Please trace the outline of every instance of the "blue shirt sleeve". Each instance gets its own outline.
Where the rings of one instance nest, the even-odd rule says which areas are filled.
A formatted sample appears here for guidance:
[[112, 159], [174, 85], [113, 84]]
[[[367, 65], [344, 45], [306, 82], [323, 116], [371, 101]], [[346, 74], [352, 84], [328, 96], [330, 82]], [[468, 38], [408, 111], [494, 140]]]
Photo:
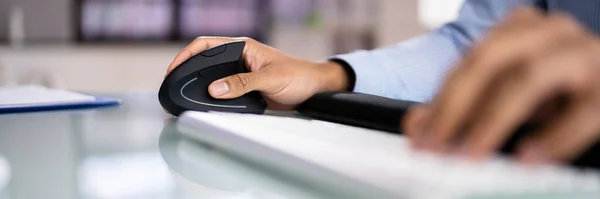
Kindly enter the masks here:
[[461, 9], [457, 20], [429, 33], [395, 45], [368, 51], [364, 50], [337, 56], [333, 58], [343, 60], [351, 66], [356, 75], [354, 91], [398, 99], [422, 102], [432, 99], [450, 68], [461, 56], [468, 49], [483, 36], [485, 32], [496, 24], [516, 6], [523, 3], [531, 3], [531, 0], [466, 0]]

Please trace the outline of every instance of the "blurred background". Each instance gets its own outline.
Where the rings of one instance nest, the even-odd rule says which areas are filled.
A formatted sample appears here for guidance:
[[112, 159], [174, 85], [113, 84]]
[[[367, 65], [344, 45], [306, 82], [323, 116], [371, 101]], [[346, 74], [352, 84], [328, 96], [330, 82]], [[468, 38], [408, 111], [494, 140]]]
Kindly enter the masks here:
[[102, 93], [115, 93], [135, 91], [154, 91], [158, 89], [167, 66], [178, 51], [197, 36], [249, 36], [296, 56], [313, 60], [320, 60], [335, 54], [350, 52], [357, 49], [369, 49], [379, 46], [392, 44], [425, 32], [455, 18], [460, 5], [465, 0], [0, 0], [0, 85], [26, 84], [33, 83], [85, 92]]

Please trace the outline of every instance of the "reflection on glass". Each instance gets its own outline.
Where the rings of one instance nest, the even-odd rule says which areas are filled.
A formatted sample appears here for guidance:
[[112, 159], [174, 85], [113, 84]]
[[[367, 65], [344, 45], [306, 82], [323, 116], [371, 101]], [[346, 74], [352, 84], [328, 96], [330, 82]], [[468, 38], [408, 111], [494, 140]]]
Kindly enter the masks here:
[[0, 155], [0, 199], [5, 199], [7, 198], [6, 193], [6, 189], [8, 184], [10, 180], [11, 171], [10, 166], [8, 163], [8, 162], [4, 156]]
[[[184, 176], [176, 172], [172, 173], [177, 182], [185, 191], [187, 198], [208, 198], [255, 199], [290, 199], [277, 192], [282, 192], [286, 184], [275, 182], [270, 182], [249, 167], [231, 164], [236, 161], [227, 161], [227, 157], [206, 149], [194, 142], [187, 140], [182, 140], [177, 146], [177, 150], [183, 163], [193, 169], [195, 176]], [[301, 198], [312, 198], [306, 196]]]
[[80, 193], [86, 198], [171, 198], [174, 193], [175, 185], [168, 170], [161, 157], [158, 153], [137, 153], [133, 154], [126, 154], [112, 155], [100, 157], [91, 157], [85, 158], [79, 168], [80, 186]]

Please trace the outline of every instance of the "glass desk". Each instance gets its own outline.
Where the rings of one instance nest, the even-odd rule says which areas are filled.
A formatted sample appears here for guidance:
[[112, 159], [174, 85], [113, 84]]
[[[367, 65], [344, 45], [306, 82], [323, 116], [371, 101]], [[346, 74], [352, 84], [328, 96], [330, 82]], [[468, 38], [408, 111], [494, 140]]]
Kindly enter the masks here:
[[[342, 179], [335, 176], [321, 175], [318, 179], [308, 180], [296, 177], [300, 175], [306, 175], [310, 168], [292, 175], [256, 164], [249, 160], [204, 144], [182, 137], [175, 127], [178, 120], [164, 113], [158, 102], [155, 93], [130, 93], [112, 96], [123, 99], [124, 104], [119, 107], [110, 108], [0, 115], [0, 199], [130, 199], [196, 198], [207, 199], [275, 199], [368, 198], [390, 198], [379, 190], [362, 185], [358, 182]], [[547, 197], [520, 197], [521, 198], [574, 198], [557, 196]], [[491, 198], [513, 198], [500, 196]]]
[[129, 198], [202, 198], [217, 199], [228, 198], [295, 199], [328, 198], [353, 198], [342, 190], [337, 191], [333, 188], [318, 186], [290, 178], [205, 145], [181, 137], [175, 127], [176, 119], [164, 113], [159, 104], [155, 93], [131, 93], [111, 96], [123, 99], [123, 106], [110, 108], [0, 115], [0, 199], [17, 199], [58, 198], [62, 199]]

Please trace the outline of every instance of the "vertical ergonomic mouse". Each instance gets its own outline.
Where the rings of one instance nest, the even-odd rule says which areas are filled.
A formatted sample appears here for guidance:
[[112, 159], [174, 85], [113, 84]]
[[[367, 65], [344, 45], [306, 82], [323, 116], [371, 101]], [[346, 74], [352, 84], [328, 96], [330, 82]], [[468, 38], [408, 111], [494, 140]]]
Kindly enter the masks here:
[[235, 99], [214, 99], [208, 92], [208, 87], [213, 81], [236, 74], [249, 72], [242, 55], [245, 45], [245, 41], [240, 41], [220, 45], [204, 51], [194, 56], [180, 65], [169, 74], [164, 80], [159, 91], [159, 100], [164, 109], [173, 115], [178, 116], [185, 111], [189, 110], [198, 111], [213, 111], [230, 112], [262, 114], [266, 108], [266, 104], [258, 92], [251, 92], [245, 95]]

